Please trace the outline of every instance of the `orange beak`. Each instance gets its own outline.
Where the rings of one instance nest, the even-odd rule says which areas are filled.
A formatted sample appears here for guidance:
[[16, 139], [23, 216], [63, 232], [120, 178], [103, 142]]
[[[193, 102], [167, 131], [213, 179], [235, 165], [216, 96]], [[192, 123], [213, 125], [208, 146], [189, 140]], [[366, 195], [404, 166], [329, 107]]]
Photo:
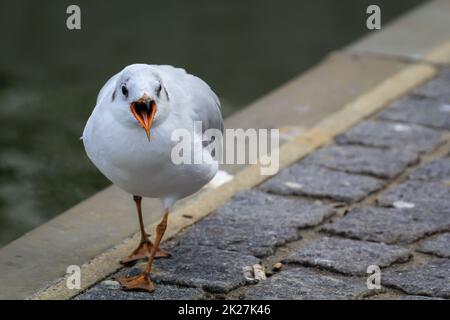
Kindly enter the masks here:
[[146, 94], [142, 98], [134, 102], [130, 106], [131, 112], [145, 131], [148, 139], [150, 142], [150, 131], [153, 120], [156, 113], [156, 103], [152, 100]]

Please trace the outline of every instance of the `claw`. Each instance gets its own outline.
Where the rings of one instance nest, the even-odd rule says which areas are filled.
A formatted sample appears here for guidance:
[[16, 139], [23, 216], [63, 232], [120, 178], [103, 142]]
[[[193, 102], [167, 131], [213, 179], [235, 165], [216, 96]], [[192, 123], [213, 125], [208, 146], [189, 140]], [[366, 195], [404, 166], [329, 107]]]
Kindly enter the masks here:
[[117, 281], [122, 285], [124, 290], [143, 290], [147, 291], [151, 293], [155, 291], [155, 289], [152, 281], [149, 276], [144, 273], [141, 274], [136, 276], [125, 278], [118, 278]]
[[[122, 264], [127, 264], [143, 259], [147, 259], [150, 255], [153, 245], [150, 241], [145, 241], [140, 243], [138, 247], [133, 251], [131, 255], [120, 260], [121, 265]], [[156, 252], [155, 257], [156, 258], [168, 258], [172, 255], [168, 252], [159, 248]]]

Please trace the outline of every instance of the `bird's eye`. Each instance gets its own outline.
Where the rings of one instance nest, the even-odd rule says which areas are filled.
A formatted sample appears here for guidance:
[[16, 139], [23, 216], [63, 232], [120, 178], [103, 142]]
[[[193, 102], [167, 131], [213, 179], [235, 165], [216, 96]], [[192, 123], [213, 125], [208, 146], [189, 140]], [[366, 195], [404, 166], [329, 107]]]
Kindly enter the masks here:
[[123, 95], [126, 97], [128, 96], [128, 90], [125, 85], [122, 85], [121, 90]]

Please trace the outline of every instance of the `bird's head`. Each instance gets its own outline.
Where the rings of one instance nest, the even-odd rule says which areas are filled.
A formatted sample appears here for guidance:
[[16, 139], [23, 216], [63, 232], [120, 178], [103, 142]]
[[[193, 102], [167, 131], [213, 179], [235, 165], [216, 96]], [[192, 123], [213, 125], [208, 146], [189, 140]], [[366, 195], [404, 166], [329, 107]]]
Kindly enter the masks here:
[[112, 102], [119, 105], [120, 111], [127, 110], [130, 119], [131, 118], [135, 125], [139, 125], [144, 129], [148, 139], [150, 141], [150, 129], [166, 117], [169, 111], [169, 96], [165, 84], [159, 75], [149, 65], [135, 64], [124, 69], [118, 78], [115, 89], [112, 95]]

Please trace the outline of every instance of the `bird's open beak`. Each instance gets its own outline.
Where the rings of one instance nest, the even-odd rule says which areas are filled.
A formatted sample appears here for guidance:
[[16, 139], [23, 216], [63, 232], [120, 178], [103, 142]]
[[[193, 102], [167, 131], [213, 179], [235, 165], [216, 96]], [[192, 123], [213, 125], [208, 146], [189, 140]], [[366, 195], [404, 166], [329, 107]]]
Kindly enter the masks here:
[[151, 127], [156, 111], [156, 104], [149, 96], [145, 95], [142, 98], [132, 103], [131, 103], [130, 107], [131, 111], [137, 120], [144, 129], [146, 133], [148, 139], [150, 142], [150, 131]]

